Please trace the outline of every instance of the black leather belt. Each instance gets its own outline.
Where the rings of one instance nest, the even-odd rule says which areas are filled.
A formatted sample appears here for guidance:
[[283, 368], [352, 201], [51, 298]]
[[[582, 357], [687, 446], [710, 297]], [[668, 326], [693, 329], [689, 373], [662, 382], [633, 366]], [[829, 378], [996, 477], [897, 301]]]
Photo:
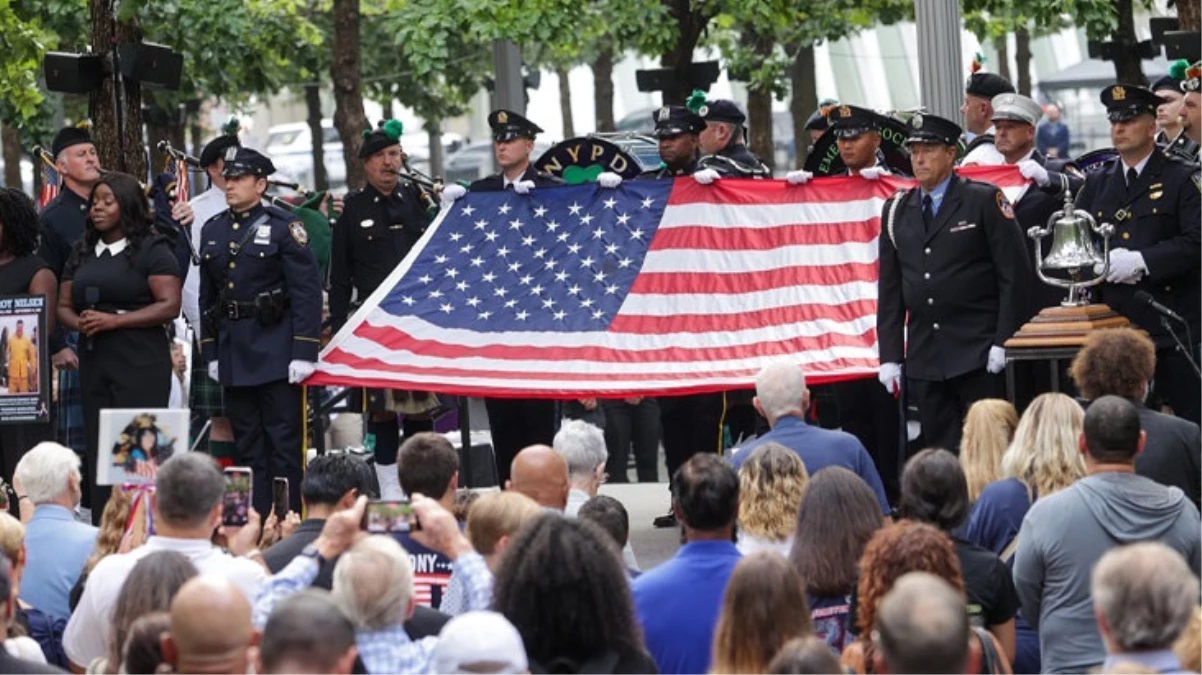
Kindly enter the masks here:
[[220, 315], [229, 320], [257, 319], [259, 315], [259, 310], [257, 302], [225, 301], [220, 304]]

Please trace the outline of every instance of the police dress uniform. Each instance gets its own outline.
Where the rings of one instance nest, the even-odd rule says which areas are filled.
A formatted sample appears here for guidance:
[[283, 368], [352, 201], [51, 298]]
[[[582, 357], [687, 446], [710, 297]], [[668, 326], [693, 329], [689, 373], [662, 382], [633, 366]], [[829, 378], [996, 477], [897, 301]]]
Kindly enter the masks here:
[[[713, 169], [724, 177], [742, 177], [771, 178], [771, 172], [761, 160], [748, 150], [741, 137], [736, 134], [730, 140], [726, 146], [714, 154], [703, 156], [699, 161], [700, 169]], [[722, 98], [707, 102], [698, 109], [697, 115], [707, 122], [719, 122], [733, 124], [741, 128], [747, 118], [734, 102]]]
[[[1193, 344], [1186, 345], [1197, 360], [1202, 332], [1202, 235], [1198, 167], [1164, 155], [1159, 149], [1152, 148], [1141, 171], [1125, 165], [1121, 158], [1113, 159], [1105, 168], [1089, 174], [1076, 204], [1087, 211], [1099, 222], [1112, 223], [1116, 228], [1111, 240], [1112, 259], [1118, 247], [1141, 254], [1145, 270], [1135, 283], [1102, 283], [1097, 298], [1150, 334], [1158, 350], [1153, 391], [1179, 416], [1198, 423], [1200, 406], [1199, 381], [1184, 356], [1177, 351], [1172, 336], [1162, 325], [1160, 315], [1135, 297], [1143, 290], [1184, 318]], [[1132, 85], [1114, 85], [1102, 91], [1102, 98], [1112, 122], [1122, 121], [1140, 114], [1152, 115], [1162, 99], [1148, 90]], [[1188, 338], [1179, 323], [1173, 325], [1183, 342]]]
[[[1007, 198], [997, 187], [950, 174], [940, 205], [918, 186], [886, 201], [882, 214], [878, 319], [877, 324], [881, 363], [905, 363], [906, 378], [919, 381], [917, 400], [926, 445], [957, 451], [964, 415], [975, 400], [999, 396], [1005, 387], [1001, 376], [987, 373], [986, 366], [991, 347], [1000, 347], [1021, 326], [1030, 276], [1023, 236]], [[929, 115], [916, 115], [908, 123], [909, 141], [955, 145], [961, 129], [951, 121]]]
[[[985, 132], [976, 136], [967, 144], [961, 164], [998, 165], [1005, 163], [1004, 158], [994, 145], [995, 129], [992, 125]], [[982, 98], [990, 101], [998, 95], [1008, 93], [1012, 94], [1016, 91], [1013, 85], [1005, 78], [997, 74], [982, 72], [973, 72], [966, 82], [966, 94]]]
[[[510, 475], [511, 462], [518, 452], [528, 445], [552, 443], [557, 424], [557, 404], [551, 399], [511, 398], [485, 398], [499, 485], [503, 488]], [[518, 137], [533, 139], [542, 129], [521, 115], [507, 110], [497, 110], [490, 114], [489, 122], [495, 142], [504, 142]], [[532, 181], [536, 187], [548, 187], [562, 184], [561, 180], [550, 174], [538, 171], [530, 164], [516, 181], [507, 181], [503, 174], [495, 174], [475, 181], [469, 186], [468, 191], [497, 191], [513, 189], [513, 184], [519, 181]]]
[[[359, 303], [368, 297], [401, 262], [425, 231], [430, 219], [421, 200], [421, 192], [412, 181], [402, 177], [387, 195], [369, 184], [347, 196], [332, 237], [329, 304], [331, 325], [335, 333], [342, 328], [356, 305], [352, 305], [352, 293]], [[405, 412], [404, 437], [433, 429], [433, 420], [412, 417], [427, 413], [437, 407], [438, 399], [429, 392], [379, 389], [360, 389], [356, 404], [366, 412]], [[376, 465], [395, 465], [399, 442], [394, 414], [390, 420], [369, 421], [367, 430], [375, 436]], [[359, 152], [359, 158], [367, 158], [386, 148], [399, 145], [399, 140], [381, 128], [367, 134]]]
[[[317, 361], [322, 298], [317, 261], [307, 245], [307, 234], [302, 223], [280, 208], [257, 204], [243, 214], [225, 210], [202, 228], [200, 305], [203, 313], [201, 347], [206, 362], [217, 361], [227, 414], [234, 431], [238, 464], [253, 468], [253, 505], [262, 515], [270, 511], [273, 477], [289, 478], [291, 508], [299, 513], [304, 446], [302, 388], [287, 381], [291, 361]], [[271, 161], [249, 148], [231, 148], [223, 171], [227, 177], [248, 174], [264, 178], [275, 171]]]

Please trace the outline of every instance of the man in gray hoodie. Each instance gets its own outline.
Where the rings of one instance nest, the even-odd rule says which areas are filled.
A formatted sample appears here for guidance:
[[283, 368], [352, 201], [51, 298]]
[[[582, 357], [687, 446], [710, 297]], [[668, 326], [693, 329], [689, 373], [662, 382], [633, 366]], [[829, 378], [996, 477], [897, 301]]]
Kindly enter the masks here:
[[1091, 569], [1103, 554], [1117, 546], [1156, 539], [1183, 556], [1196, 576], [1202, 563], [1202, 534], [1199, 513], [1180, 489], [1161, 485], [1134, 473], [1135, 456], [1143, 449], [1147, 435], [1141, 430], [1138, 409], [1128, 400], [1114, 396], [1104, 396], [1093, 401], [1086, 414], [1080, 446], [1086, 462], [1088, 475], [1068, 488], [1037, 501], [1027, 513], [1019, 534], [1013, 572], [1015, 586], [1022, 604], [1022, 615], [1040, 634], [1043, 673], [1085, 672], [1102, 664], [1107, 653], [1096, 626], [1091, 593]]

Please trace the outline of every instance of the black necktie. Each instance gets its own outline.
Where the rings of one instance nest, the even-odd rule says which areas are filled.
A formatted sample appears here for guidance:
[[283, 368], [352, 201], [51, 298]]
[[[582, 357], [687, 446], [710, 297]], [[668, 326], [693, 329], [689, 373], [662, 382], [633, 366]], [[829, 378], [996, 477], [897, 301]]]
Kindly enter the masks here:
[[925, 227], [929, 229], [931, 227], [933, 220], [933, 202], [930, 195], [925, 195], [923, 198], [923, 207], [922, 214]]
[[1132, 187], [1138, 179], [1138, 174], [1135, 168], [1129, 168], [1126, 175], [1126, 182], [1128, 188]]

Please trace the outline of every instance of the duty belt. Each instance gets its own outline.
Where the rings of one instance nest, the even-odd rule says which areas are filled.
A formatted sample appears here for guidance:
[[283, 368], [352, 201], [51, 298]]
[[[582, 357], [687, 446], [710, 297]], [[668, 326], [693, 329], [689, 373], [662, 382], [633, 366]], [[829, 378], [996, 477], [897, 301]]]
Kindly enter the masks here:
[[220, 316], [229, 320], [258, 319], [259, 314], [259, 308], [257, 303], [253, 301], [244, 302], [242, 301], [224, 301], [220, 303], [219, 310]]

